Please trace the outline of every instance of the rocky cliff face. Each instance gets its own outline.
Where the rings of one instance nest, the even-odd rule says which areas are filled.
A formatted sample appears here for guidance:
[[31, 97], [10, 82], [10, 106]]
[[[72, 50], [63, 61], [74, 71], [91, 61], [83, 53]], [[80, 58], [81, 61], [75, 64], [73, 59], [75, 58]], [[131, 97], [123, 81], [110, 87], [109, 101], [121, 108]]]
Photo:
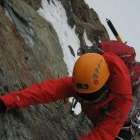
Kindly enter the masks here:
[[[0, 10], [0, 95], [7, 94], [7, 92], [24, 88], [34, 83], [40, 82], [44, 80], [57, 77], [61, 77], [68, 74], [66, 66], [63, 60], [63, 55], [59, 41], [56, 33], [51, 24], [38, 15], [37, 10], [41, 5], [41, 0], [5, 0], [0, 2], [1, 3]], [[90, 121], [82, 114], [76, 118], [71, 115], [68, 110], [69, 104], [65, 105], [63, 101], [58, 101], [57, 103], [53, 103], [48, 105], [42, 105], [32, 106], [26, 109], [11, 110], [4, 114], [0, 114], [0, 136], [1, 140], [70, 140], [74, 140], [78, 139], [81, 134], [85, 133], [90, 130], [91, 126]], [[88, 38], [92, 41], [99, 39], [109, 39], [108, 35], [105, 29], [102, 24], [101, 24], [97, 15], [93, 9], [89, 9], [83, 0], [61, 0], [62, 3], [66, 10], [69, 24], [72, 26], [76, 25], [76, 31], [79, 36], [82, 45], [84, 44], [83, 35], [84, 30], [87, 32]]]
[[97, 39], [105, 40], [109, 39], [108, 33], [107, 33], [105, 28], [104, 27], [101, 23], [99, 19], [97, 14], [96, 13], [93, 9], [89, 9], [88, 5], [85, 4], [84, 0], [72, 0], [64, 1], [66, 0], [61, 0], [62, 3], [66, 10], [69, 24], [73, 27], [75, 25], [76, 25], [76, 29], [77, 33], [79, 36], [81, 43], [82, 46], [84, 42], [83, 38], [83, 32], [86, 31], [88, 38], [92, 41], [99, 40]]

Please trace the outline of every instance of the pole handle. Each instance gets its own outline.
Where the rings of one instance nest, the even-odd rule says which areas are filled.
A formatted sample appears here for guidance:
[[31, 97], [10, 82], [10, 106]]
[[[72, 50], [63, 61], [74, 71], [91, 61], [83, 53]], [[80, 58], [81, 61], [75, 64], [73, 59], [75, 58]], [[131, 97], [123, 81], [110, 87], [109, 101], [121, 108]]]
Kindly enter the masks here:
[[114, 35], [118, 41], [123, 42], [120, 36], [112, 23], [111, 20], [107, 19], [106, 20], [106, 21], [109, 27]]

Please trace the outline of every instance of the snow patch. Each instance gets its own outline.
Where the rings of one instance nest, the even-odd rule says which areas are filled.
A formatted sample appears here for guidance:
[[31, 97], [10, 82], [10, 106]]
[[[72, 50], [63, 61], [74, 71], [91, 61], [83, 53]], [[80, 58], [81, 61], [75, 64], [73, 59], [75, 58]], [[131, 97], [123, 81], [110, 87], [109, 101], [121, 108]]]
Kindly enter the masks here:
[[93, 2], [93, 0], [84, 0], [85, 2], [89, 7], [90, 8], [96, 7], [95, 6]]
[[88, 38], [86, 32], [84, 30], [84, 34], [83, 34], [85, 42], [87, 46], [92, 46], [93, 44], [92, 43]]
[[82, 111], [81, 108], [82, 110], [81, 106], [82, 105], [78, 102], [75, 107], [76, 108], [72, 108], [72, 112], [73, 111], [75, 115], [79, 115]]
[[[72, 110], [75, 115], [79, 115], [82, 111], [82, 108], [80, 102], [76, 102], [78, 103], [74, 106], [76, 107], [72, 107]], [[74, 97], [70, 97], [69, 100], [69, 101], [72, 105], [73, 101], [75, 102], [76, 100]]]
[[[42, 0], [42, 6], [38, 11], [38, 13], [48, 21], [51, 23], [57, 34], [63, 51], [64, 56], [64, 60], [67, 66], [69, 74], [70, 76], [72, 73], [73, 67], [76, 59], [78, 58], [77, 53], [78, 48], [80, 47], [80, 43], [79, 39], [76, 34], [75, 32], [75, 28], [71, 28], [68, 24], [67, 19], [68, 21], [65, 10], [62, 5], [60, 1], [56, 0], [52, 2], [50, 0], [49, 4], [47, 0]], [[69, 48], [69, 45], [72, 48], [75, 54], [75, 58], [71, 53], [71, 52]]]

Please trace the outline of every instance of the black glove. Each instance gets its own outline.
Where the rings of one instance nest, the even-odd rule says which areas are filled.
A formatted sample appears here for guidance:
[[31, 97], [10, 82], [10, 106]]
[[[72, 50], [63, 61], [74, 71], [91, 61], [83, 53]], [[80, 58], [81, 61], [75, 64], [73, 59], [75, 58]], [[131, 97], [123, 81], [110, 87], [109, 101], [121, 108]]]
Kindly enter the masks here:
[[1, 99], [0, 102], [0, 113], [2, 113], [6, 112], [7, 108], [5, 104]]

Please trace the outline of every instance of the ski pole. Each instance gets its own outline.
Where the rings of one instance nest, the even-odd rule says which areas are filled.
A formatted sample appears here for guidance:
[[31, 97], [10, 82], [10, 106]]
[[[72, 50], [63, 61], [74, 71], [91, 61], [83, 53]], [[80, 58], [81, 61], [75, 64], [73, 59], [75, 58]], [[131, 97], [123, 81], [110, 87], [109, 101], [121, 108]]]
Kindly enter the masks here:
[[110, 19], [106, 19], [106, 21], [109, 27], [114, 35], [118, 41], [123, 42], [120, 36], [112, 23]]

